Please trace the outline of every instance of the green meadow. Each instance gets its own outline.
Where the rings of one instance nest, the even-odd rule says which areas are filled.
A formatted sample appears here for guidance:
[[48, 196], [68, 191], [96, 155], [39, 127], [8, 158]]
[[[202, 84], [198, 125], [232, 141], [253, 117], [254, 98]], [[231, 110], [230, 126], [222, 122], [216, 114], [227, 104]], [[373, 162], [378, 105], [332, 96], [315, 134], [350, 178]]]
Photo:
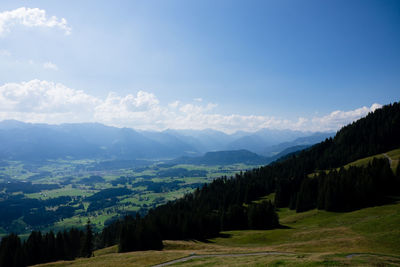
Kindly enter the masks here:
[[[175, 259], [187, 257], [191, 255], [205, 256], [174, 264], [169, 266], [400, 266], [400, 215], [400, 202], [395, 204], [373, 207], [345, 213], [339, 213], [314, 210], [300, 213], [287, 209], [279, 210], [280, 221], [283, 227], [281, 229], [232, 231], [223, 232], [220, 237], [203, 242], [193, 240], [183, 241], [164, 241], [164, 251], [143, 251], [118, 254], [116, 246], [96, 251], [93, 258], [85, 259], [79, 259], [69, 262], [59, 262], [40, 265], [41, 266], [150, 266]], [[256, 252], [278, 252], [284, 254], [246, 256], [242, 254]]]

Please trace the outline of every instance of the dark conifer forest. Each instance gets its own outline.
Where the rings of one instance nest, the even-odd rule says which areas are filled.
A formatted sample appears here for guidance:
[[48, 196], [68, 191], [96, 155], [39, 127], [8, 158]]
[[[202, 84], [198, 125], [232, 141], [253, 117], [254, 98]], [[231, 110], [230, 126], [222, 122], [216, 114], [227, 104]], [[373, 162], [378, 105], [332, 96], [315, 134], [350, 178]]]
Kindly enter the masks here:
[[[72, 228], [55, 234], [51, 231], [43, 235], [40, 231], [33, 231], [26, 241], [21, 242], [21, 240], [16, 234], [11, 234], [3, 238], [0, 245], [0, 266], [26, 266], [55, 261], [60, 260], [72, 260], [78, 257], [86, 257], [91, 256], [92, 252], [90, 251], [91, 247], [87, 247], [87, 241], [90, 241], [91, 231], [84, 231]], [[90, 224], [86, 228], [90, 229]]]
[[[0, 266], [22, 266], [63, 259], [68, 260], [81, 256], [90, 258], [92, 248], [100, 248], [118, 244], [120, 252], [155, 249], [163, 249], [162, 239], [192, 239], [203, 240], [217, 236], [222, 230], [245, 229], [273, 229], [281, 226], [275, 208], [288, 207], [300, 212], [316, 208], [331, 211], [349, 211], [390, 202], [392, 196], [400, 194], [400, 171], [393, 173], [386, 158], [374, 159], [367, 166], [343, 168], [344, 165], [358, 159], [382, 153], [400, 147], [400, 103], [394, 103], [383, 107], [355, 122], [342, 128], [334, 138], [330, 138], [299, 153], [293, 154], [266, 166], [241, 173], [233, 177], [221, 177], [176, 200], [152, 209], [145, 216], [127, 217], [114, 222], [92, 237], [90, 223], [85, 231], [73, 229], [55, 234], [51, 232], [43, 235], [39, 232], [32, 232], [28, 239], [22, 243], [16, 235], [12, 234], [2, 239], [0, 247]], [[275, 192], [275, 201], [254, 201]]]

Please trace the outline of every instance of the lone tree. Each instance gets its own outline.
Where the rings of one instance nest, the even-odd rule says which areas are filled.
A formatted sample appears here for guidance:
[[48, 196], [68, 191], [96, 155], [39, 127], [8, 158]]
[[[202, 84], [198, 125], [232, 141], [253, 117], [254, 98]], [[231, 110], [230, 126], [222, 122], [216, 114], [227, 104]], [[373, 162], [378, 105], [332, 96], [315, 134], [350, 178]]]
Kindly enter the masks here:
[[90, 219], [88, 219], [86, 227], [86, 234], [85, 234], [83, 243], [81, 255], [88, 258], [92, 256], [93, 252], [93, 235], [91, 223]]

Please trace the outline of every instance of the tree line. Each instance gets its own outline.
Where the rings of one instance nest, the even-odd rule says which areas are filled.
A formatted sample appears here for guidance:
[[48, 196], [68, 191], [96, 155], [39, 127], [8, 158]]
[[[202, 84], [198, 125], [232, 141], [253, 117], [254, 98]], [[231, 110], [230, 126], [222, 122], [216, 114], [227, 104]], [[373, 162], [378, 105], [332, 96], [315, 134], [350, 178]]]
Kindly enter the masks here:
[[106, 247], [118, 244], [119, 252], [133, 251], [138, 250], [161, 249], [163, 248], [162, 240], [174, 240], [191, 239], [204, 240], [208, 238], [217, 236], [220, 231], [235, 229], [271, 229], [279, 226], [279, 222], [275, 207], [270, 201], [264, 201], [260, 203], [251, 203], [248, 205], [229, 204], [226, 208], [214, 209], [208, 205], [213, 193], [207, 193], [208, 186], [204, 186], [203, 188], [189, 194], [178, 200], [167, 203], [149, 211], [144, 217], [140, 217], [137, 213], [136, 217], [128, 216], [122, 219], [118, 220], [104, 228], [102, 232], [97, 235], [97, 247]]
[[9, 267], [19, 267], [32, 265], [60, 260], [72, 260], [78, 257], [88, 257], [92, 256], [93, 246], [93, 234], [89, 220], [86, 226], [86, 231], [79, 230], [75, 228], [72, 228], [68, 230], [60, 231], [55, 235], [53, 231], [43, 234], [39, 231], [32, 231], [27, 240], [22, 242], [20, 238], [15, 234], [11, 234], [2, 238], [0, 244], [0, 266]]
[[400, 164], [397, 170], [397, 176], [392, 172], [387, 159], [382, 159], [374, 158], [367, 166], [363, 167], [350, 166], [348, 169], [342, 167], [338, 170], [333, 170], [327, 173], [321, 172], [313, 178], [305, 178], [302, 182], [299, 191], [294, 195], [289, 208], [295, 209], [299, 212], [305, 211], [316, 208], [331, 211], [351, 211], [370, 206], [382, 204], [391, 200], [389, 196], [399, 195], [400, 181]]

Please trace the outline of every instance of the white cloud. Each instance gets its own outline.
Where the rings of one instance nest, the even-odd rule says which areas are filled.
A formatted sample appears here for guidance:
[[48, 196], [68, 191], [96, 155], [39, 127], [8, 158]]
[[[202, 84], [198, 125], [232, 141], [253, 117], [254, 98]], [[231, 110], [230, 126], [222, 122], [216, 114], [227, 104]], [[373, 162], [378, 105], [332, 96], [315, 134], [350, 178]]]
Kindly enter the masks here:
[[71, 89], [61, 84], [46, 81], [32, 80], [33, 81], [18, 83], [7, 83], [0, 87], [0, 119], [16, 119], [24, 121], [56, 123], [61, 122], [76, 122], [91, 121], [92, 117], [91, 113], [96, 106], [100, 103], [100, 100], [83, 92], [83, 91]]
[[173, 109], [175, 109], [180, 105], [180, 101], [175, 101], [173, 102], [168, 104], [169, 107]]
[[11, 56], [11, 54], [8, 50], [2, 49], [0, 51], [0, 56], [7, 56], [7, 57]]
[[58, 70], [58, 66], [55, 64], [51, 62], [46, 62], [43, 64], [43, 68], [57, 71]]
[[0, 35], [10, 31], [11, 27], [17, 25], [22, 25], [28, 27], [47, 27], [52, 28], [56, 27], [64, 31], [67, 36], [71, 33], [71, 29], [68, 25], [66, 19], [64, 18], [59, 19], [55, 16], [48, 17], [45, 10], [37, 8], [28, 8], [22, 7], [17, 9], [9, 11], [5, 11], [0, 13]]
[[215, 112], [216, 104], [210, 103], [182, 103], [178, 101], [163, 105], [154, 94], [143, 91], [122, 96], [116, 93], [109, 93], [107, 97], [101, 98], [88, 94], [83, 91], [69, 88], [62, 84], [37, 80], [27, 82], [17, 83], [8, 83], [0, 86], [0, 120], [9, 119], [15, 119], [30, 122], [59, 123], [72, 122], [97, 122], [120, 127], [129, 127], [139, 129], [162, 130], [167, 128], [178, 129], [202, 129], [209, 128], [224, 131], [230, 133], [238, 130], [255, 131], [263, 128], [286, 129], [309, 131], [333, 131], [381, 107], [379, 104], [374, 104], [370, 107], [363, 107], [348, 111], [334, 111], [327, 115], [310, 118], [301, 117], [296, 120], [291, 120], [261, 115], [219, 114]]
[[370, 107], [362, 107], [354, 110], [346, 111], [342, 111], [340, 110], [334, 111], [329, 114], [325, 116], [319, 117], [314, 117], [311, 121], [312, 129], [321, 131], [326, 130], [336, 130], [341, 127], [358, 119], [365, 116], [370, 112], [374, 112], [377, 108], [381, 108], [380, 104], [375, 103]]
[[193, 114], [191, 115], [198, 114], [202, 114], [206, 112], [210, 111], [216, 107], [218, 105], [211, 103], [210, 103], [205, 106], [190, 104], [186, 104], [182, 106], [181, 107], [179, 110], [184, 113], [189, 114]]

